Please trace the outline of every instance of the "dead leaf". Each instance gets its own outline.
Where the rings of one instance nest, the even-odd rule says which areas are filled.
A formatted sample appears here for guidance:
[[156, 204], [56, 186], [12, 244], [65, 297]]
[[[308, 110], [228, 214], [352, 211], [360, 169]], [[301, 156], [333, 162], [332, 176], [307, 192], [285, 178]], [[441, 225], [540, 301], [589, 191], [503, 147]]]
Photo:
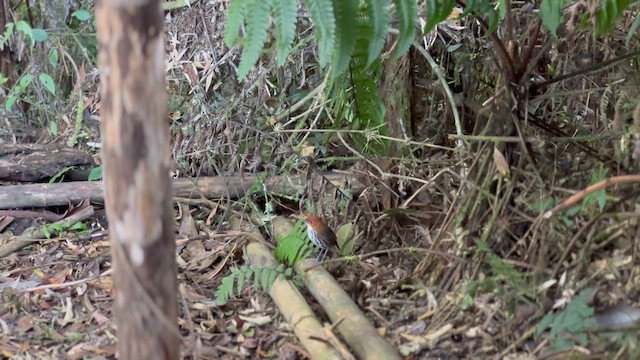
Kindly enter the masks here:
[[509, 166], [507, 161], [504, 155], [495, 147], [494, 148], [493, 158], [498, 172], [502, 178], [507, 178], [509, 175]]

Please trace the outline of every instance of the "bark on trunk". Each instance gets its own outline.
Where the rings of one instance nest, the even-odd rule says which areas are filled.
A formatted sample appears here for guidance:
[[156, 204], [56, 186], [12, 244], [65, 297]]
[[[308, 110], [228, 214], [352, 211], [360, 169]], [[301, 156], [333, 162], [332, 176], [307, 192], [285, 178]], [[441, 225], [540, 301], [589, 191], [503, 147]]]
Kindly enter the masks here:
[[167, 117], [164, 53], [164, 28], [161, 0], [103, 0], [97, 2], [97, 18], [102, 97], [102, 155], [104, 170], [104, 186], [107, 214], [110, 227], [115, 290], [114, 299], [114, 311], [120, 359], [177, 359], [179, 355], [179, 333], [177, 327], [177, 281], [171, 183], [169, 177], [169, 137]]

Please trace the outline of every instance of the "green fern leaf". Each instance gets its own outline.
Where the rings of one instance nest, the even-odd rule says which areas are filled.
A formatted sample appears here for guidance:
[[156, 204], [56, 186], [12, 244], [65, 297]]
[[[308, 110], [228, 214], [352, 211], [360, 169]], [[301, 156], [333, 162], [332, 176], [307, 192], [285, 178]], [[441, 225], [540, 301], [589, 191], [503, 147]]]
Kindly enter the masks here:
[[268, 275], [267, 286], [265, 286], [264, 290], [268, 292], [270, 291], [279, 273], [275, 271], [271, 271]]
[[263, 269], [263, 270], [260, 275], [261, 275], [261, 286], [266, 292], [266, 289], [269, 289], [269, 276], [272, 271], [273, 273], [273, 270], [267, 269]]
[[272, 0], [257, 0], [247, 4], [249, 8], [246, 15], [247, 30], [245, 44], [238, 69], [238, 79], [243, 80], [250, 70], [255, 64], [259, 58], [267, 37], [267, 32], [269, 25], [269, 15], [271, 8]]
[[417, 12], [417, 4], [415, 0], [395, 0], [395, 4], [398, 18], [399, 18], [399, 37], [396, 52], [396, 59], [400, 57], [409, 49], [415, 38], [417, 24], [417, 20], [416, 16]]
[[232, 296], [233, 292], [235, 275], [230, 275], [223, 278], [220, 285], [216, 291], [215, 295], [216, 297], [216, 302], [221, 305], [226, 303], [228, 299]]
[[347, 68], [355, 47], [357, 31], [356, 22], [353, 21], [357, 17], [358, 5], [357, 0], [333, 0], [336, 23], [336, 39], [333, 53], [332, 64], [332, 69], [334, 76], [338, 76], [344, 72]]
[[423, 33], [428, 33], [435, 28], [436, 25], [443, 21], [447, 19], [451, 13], [453, 9], [455, 4], [455, 0], [426, 0], [426, 14], [427, 18], [426, 23], [423, 29], [422, 28]]
[[389, 28], [390, 22], [389, 10], [387, 7], [388, 4], [386, 0], [369, 0], [367, 3], [367, 14], [369, 18], [369, 21], [372, 26], [372, 33], [370, 34], [369, 51], [368, 55], [367, 66], [371, 65], [380, 54], [384, 46]]
[[[382, 70], [382, 66], [379, 57], [374, 58], [374, 62], [367, 66], [370, 35], [372, 31], [370, 21], [359, 20], [358, 39], [351, 63], [351, 74], [357, 118], [351, 127], [360, 130], [370, 130], [377, 129], [380, 134], [386, 134], [386, 128], [384, 118], [384, 105], [378, 94], [378, 83]], [[361, 135], [356, 135], [355, 139], [361, 150], [364, 150], [369, 144], [369, 140]], [[384, 147], [378, 147], [373, 149], [379, 153], [385, 152]]]
[[248, 268], [244, 266], [243, 265], [243, 269], [237, 274], [237, 281], [236, 288], [237, 294], [241, 294], [244, 285], [245, 279], [245, 271], [243, 270], [248, 270]]
[[224, 40], [227, 47], [231, 48], [234, 44], [235, 40], [238, 38], [241, 25], [243, 24], [244, 19], [247, 0], [229, 0], [228, 5], [227, 17], [225, 29]]
[[306, 226], [303, 222], [298, 221], [291, 230], [288, 235], [281, 240], [276, 248], [275, 253], [277, 259], [293, 266], [299, 262], [311, 256], [312, 250], [309, 249], [309, 241], [306, 237]]
[[291, 50], [292, 43], [295, 36], [297, 15], [297, 0], [273, 0], [273, 5], [274, 19], [276, 31], [276, 39], [277, 51], [276, 62], [277, 66], [283, 66]]
[[327, 65], [329, 58], [333, 51], [333, 47], [335, 39], [335, 35], [336, 27], [332, 0], [305, 0], [313, 23], [315, 28], [318, 47], [318, 60], [322, 68]]

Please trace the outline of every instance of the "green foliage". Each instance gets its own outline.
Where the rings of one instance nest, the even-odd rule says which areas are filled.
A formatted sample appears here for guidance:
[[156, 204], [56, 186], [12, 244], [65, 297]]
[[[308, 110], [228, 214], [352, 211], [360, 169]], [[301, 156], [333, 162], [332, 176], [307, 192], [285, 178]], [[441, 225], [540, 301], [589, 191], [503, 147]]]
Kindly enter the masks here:
[[603, 0], [597, 13], [597, 17], [596, 34], [600, 35], [606, 33], [611, 30], [615, 22], [622, 17], [624, 10], [629, 6], [637, 2], [633, 0]]
[[[314, 26], [318, 52], [318, 63], [324, 68], [331, 62], [334, 76], [339, 76], [346, 69], [354, 49], [359, 26], [355, 20], [362, 9], [368, 16], [361, 18], [369, 23], [369, 31], [366, 35], [368, 48], [366, 64], [371, 66], [382, 51], [391, 22], [388, 0], [303, 0], [306, 6]], [[229, 0], [224, 41], [229, 48], [238, 42], [244, 46], [237, 77], [242, 80], [258, 59], [265, 43], [269, 24], [269, 15], [274, 18], [277, 53], [276, 60], [278, 65], [282, 65], [291, 50], [295, 35], [297, 0]], [[396, 55], [399, 56], [408, 50], [414, 39], [417, 25], [417, 0], [394, 0], [400, 24], [399, 41]], [[429, 17], [429, 23], [433, 26], [447, 18], [453, 7], [455, 0], [430, 0], [433, 6], [432, 13], [438, 15], [436, 18]], [[242, 25], [246, 23], [246, 34], [240, 35]]]
[[53, 234], [59, 235], [66, 231], [73, 231], [78, 232], [79, 235], [84, 235], [90, 231], [84, 223], [78, 222], [72, 225], [68, 222], [59, 222], [55, 223], [47, 224], [42, 227], [42, 231], [46, 238], [50, 240]]
[[313, 23], [315, 28], [318, 47], [318, 60], [321, 66], [324, 67], [328, 64], [329, 57], [333, 50], [335, 38], [335, 32], [336, 28], [335, 19], [333, 11], [333, 4], [331, 0], [305, 0]]
[[353, 22], [358, 13], [357, 0], [333, 0], [333, 4], [336, 20], [336, 34], [335, 43], [332, 60], [332, 70], [334, 76], [339, 76], [346, 70], [349, 64], [356, 45], [356, 33], [353, 29]]
[[102, 166], [98, 166], [91, 168], [91, 169], [88, 176], [88, 181], [97, 181], [102, 179], [102, 175], [103, 171]]
[[276, 43], [277, 49], [276, 64], [281, 67], [286, 61], [287, 56], [291, 50], [292, 43], [295, 37], [297, 13], [297, 0], [273, 0], [274, 19], [276, 31]]
[[225, 29], [224, 40], [227, 47], [232, 47], [234, 43], [238, 38], [241, 26], [244, 22], [245, 18], [245, 14], [247, 6], [248, 0], [230, 0], [228, 3], [227, 20]]
[[73, 168], [74, 167], [64, 167], [64, 168], [58, 171], [49, 181], [50, 184], [52, 184], [56, 182], [65, 174]]
[[588, 332], [595, 324], [591, 317], [594, 313], [593, 309], [588, 304], [589, 299], [593, 296], [595, 290], [590, 288], [585, 290], [568, 304], [565, 309], [556, 313], [552, 311], [543, 317], [537, 329], [536, 336], [538, 337], [549, 328], [549, 338], [553, 344], [549, 350], [552, 352], [566, 350], [578, 344], [585, 346], [588, 342]]
[[302, 221], [298, 221], [291, 230], [288, 235], [279, 241], [275, 251], [275, 255], [278, 260], [286, 263], [291, 266], [295, 266], [299, 262], [311, 257], [315, 250], [315, 249], [311, 242], [307, 239], [306, 226]]
[[426, 5], [426, 23], [423, 29], [423, 33], [428, 33], [434, 29], [436, 25], [443, 21], [447, 19], [451, 13], [455, 5], [455, 0], [426, 0], [425, 7]]
[[[43, 29], [32, 28], [26, 21], [19, 21], [15, 23], [8, 23], [0, 41], [0, 49], [4, 49], [13, 36], [23, 36], [29, 45], [31, 50], [33, 50], [37, 42], [42, 42], [48, 40], [48, 35]], [[6, 111], [10, 111], [17, 100], [23, 97], [32, 83], [33, 77], [31, 74], [24, 74], [21, 78], [9, 91], [4, 107]], [[49, 74], [43, 72], [38, 75], [39, 82], [52, 94], [55, 95], [56, 89], [53, 79]]]
[[246, 12], [246, 19], [247, 23], [244, 49], [238, 69], [238, 78], [242, 79], [247, 75], [249, 71], [255, 64], [259, 58], [263, 47], [267, 38], [267, 32], [269, 24], [269, 19], [268, 15], [271, 9], [271, 0], [254, 0], [247, 4], [248, 8]]
[[370, 25], [372, 32], [365, 34], [369, 43], [368, 48], [367, 66], [372, 65], [382, 51], [386, 38], [390, 22], [390, 18], [386, 0], [370, 0], [366, 5], [368, 20], [368, 24]]
[[[583, 202], [584, 207], [596, 203], [600, 211], [602, 212], [607, 201], [607, 194], [604, 188], [589, 194], [584, 197]], [[604, 180], [608, 177], [608, 169], [602, 166], [598, 168], [592, 170], [591, 179], [591, 184], [594, 184]]]
[[346, 223], [338, 228], [336, 232], [336, 236], [339, 249], [342, 256], [348, 256], [352, 254], [355, 243], [355, 233], [354, 229], [355, 225], [352, 223]]
[[243, 290], [245, 282], [248, 282], [253, 276], [253, 286], [262, 290], [268, 292], [271, 288], [278, 275], [283, 275], [286, 277], [291, 277], [293, 272], [291, 268], [286, 268], [281, 264], [276, 268], [262, 268], [255, 265], [244, 265], [239, 268], [233, 266], [230, 270], [231, 274], [223, 278], [215, 294], [217, 303], [221, 305], [225, 304], [235, 293], [239, 295]]
[[398, 58], [408, 51], [414, 40], [417, 26], [417, 5], [415, 1], [411, 0], [395, 0], [395, 4], [398, 18], [399, 18], [399, 37], [396, 52], [396, 58]]
[[[351, 77], [353, 88], [353, 94], [357, 116], [356, 121], [352, 124], [352, 128], [357, 129], [370, 130], [375, 129], [379, 134], [386, 135], [385, 110], [384, 105], [378, 94], [378, 82], [383, 70], [381, 63], [378, 58], [372, 65], [367, 65], [370, 40], [369, 34], [372, 32], [371, 25], [368, 21], [363, 21], [361, 18], [358, 22], [359, 26], [358, 31], [358, 38], [355, 51], [351, 61]], [[387, 145], [385, 142], [369, 143], [374, 137], [367, 134], [356, 134], [355, 137], [356, 142], [362, 150], [365, 150], [373, 148], [374, 152], [384, 153]]]
[[557, 29], [560, 24], [562, 20], [562, 10], [564, 5], [564, 1], [552, 0], [542, 0], [540, 7], [540, 14], [542, 21], [543, 25], [548, 29], [553, 36], [557, 39]]
[[497, 12], [493, 2], [486, 0], [473, 0], [467, 2], [463, 14], [459, 15], [462, 17], [469, 15], [483, 18], [486, 17], [485, 19], [488, 25], [487, 35], [495, 32], [500, 22], [506, 15], [506, 5], [503, 0], [499, 2], [498, 6], [499, 8]]

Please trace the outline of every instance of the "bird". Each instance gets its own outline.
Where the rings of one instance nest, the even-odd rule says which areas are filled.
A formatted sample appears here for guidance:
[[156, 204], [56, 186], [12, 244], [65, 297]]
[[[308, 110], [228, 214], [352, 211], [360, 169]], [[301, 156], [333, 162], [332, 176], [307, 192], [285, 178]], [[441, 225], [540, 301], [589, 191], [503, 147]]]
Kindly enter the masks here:
[[320, 251], [315, 261], [320, 263], [323, 262], [329, 250], [336, 248], [339, 249], [336, 236], [332, 229], [320, 218], [306, 214], [300, 214], [295, 216], [306, 224], [308, 237], [314, 244], [320, 248]]

